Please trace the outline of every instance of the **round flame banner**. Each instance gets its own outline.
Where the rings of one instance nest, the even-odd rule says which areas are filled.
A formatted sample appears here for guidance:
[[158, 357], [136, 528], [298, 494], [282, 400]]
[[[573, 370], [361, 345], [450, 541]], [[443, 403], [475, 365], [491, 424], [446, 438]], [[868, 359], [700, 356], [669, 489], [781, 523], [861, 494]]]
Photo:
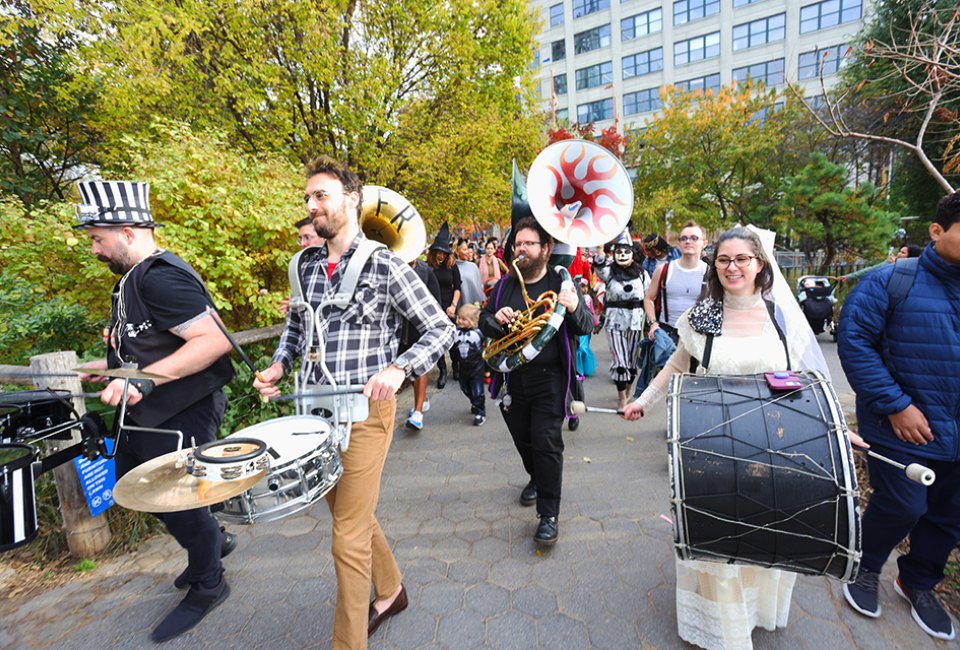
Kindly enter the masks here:
[[616, 238], [629, 223], [633, 205], [633, 188], [628, 173], [619, 159], [602, 146], [586, 140], [563, 140], [550, 145], [539, 154], [531, 166], [527, 181], [528, 200], [532, 211], [538, 221], [554, 239], [579, 247], [599, 246]]

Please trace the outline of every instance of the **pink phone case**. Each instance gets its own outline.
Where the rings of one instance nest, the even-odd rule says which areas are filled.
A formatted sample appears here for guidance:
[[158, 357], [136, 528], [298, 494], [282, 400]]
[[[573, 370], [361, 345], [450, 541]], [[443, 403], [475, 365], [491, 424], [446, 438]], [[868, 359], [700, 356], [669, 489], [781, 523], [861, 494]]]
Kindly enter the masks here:
[[773, 390], [794, 390], [803, 386], [802, 382], [793, 373], [784, 371], [778, 372], [768, 372], [763, 374], [769, 387]]

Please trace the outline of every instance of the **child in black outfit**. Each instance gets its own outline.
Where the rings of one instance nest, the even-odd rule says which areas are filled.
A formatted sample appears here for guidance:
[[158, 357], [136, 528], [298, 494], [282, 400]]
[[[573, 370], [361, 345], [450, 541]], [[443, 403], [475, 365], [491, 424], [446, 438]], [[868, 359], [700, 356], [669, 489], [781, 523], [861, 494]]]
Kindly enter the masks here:
[[458, 329], [450, 355], [459, 357], [459, 380], [461, 391], [471, 400], [471, 412], [474, 416], [473, 425], [478, 426], [484, 425], [486, 419], [485, 410], [484, 385], [485, 363], [482, 356], [484, 338], [478, 327], [480, 312], [480, 308], [474, 304], [460, 306], [456, 322]]

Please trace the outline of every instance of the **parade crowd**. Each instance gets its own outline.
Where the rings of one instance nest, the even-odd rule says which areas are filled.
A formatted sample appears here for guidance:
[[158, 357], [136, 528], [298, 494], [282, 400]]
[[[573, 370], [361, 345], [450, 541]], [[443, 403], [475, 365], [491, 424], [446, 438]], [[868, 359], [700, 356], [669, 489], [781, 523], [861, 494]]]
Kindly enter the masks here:
[[[480, 427], [499, 409], [520, 459], [515, 471], [525, 472], [519, 502], [536, 510], [533, 541], [547, 547], [560, 540], [565, 425], [571, 431], [582, 425], [570, 404], [584, 401], [583, 377], [598, 372], [591, 349], [601, 331], [610, 351], [609, 379], [622, 418], [635, 421], [666, 397], [673, 375], [688, 373], [701, 377], [815, 371], [830, 377], [817, 338], [794, 289], [787, 286], [763, 232], [739, 225], [713, 237], [691, 220], [674, 233], [631, 234], [628, 230], [602, 248], [562, 250], [539, 221], [529, 216], [514, 221], [507, 241], [454, 238], [444, 223], [422, 259], [406, 262], [385, 247], [371, 244], [358, 225], [363, 186], [356, 173], [337, 161], [320, 155], [304, 169], [304, 219], [293, 224], [303, 250], [292, 269], [303, 295], [283, 304], [285, 325], [269, 366], [261, 369], [253, 385], [266, 399], [280, 396], [280, 380], [297, 372], [298, 360], [314, 357], [318, 329], [326, 368], [311, 365], [306, 386], [336, 385], [361, 390], [369, 413], [351, 425], [348, 447], [342, 447], [343, 476], [325, 497], [332, 517], [331, 548], [337, 579], [333, 648], [362, 648], [384, 621], [409, 605], [402, 571], [376, 515], [382, 473], [395, 428], [397, 391], [408, 381], [413, 387], [414, 407], [400, 417], [413, 432], [429, 428], [428, 372], [438, 369], [434, 390], [444, 390], [449, 379], [459, 383], [465, 419]], [[917, 626], [937, 639], [954, 639], [954, 624], [933, 593], [960, 535], [960, 199], [958, 191], [931, 205], [930, 242], [905, 260], [877, 266], [860, 278], [838, 317], [839, 355], [857, 399], [858, 434], [849, 434], [854, 446], [876, 450], [904, 465], [917, 462], [936, 471], [936, 483], [922, 486], [885, 462], [868, 460], [872, 495], [862, 521], [862, 555], [858, 576], [843, 587], [847, 602], [865, 617], [880, 617], [879, 571], [902, 539], [910, 540], [910, 551], [899, 557], [895, 592], [909, 601]], [[229, 341], [217, 326], [215, 306], [200, 276], [182, 259], [156, 245], [147, 184], [122, 181], [84, 181], [76, 225], [89, 235], [93, 254], [120, 277], [113, 291], [107, 358], [89, 367], [107, 369], [126, 363], [171, 379], [137, 380], [128, 391], [129, 423], [149, 428], [192, 430], [198, 443], [215, 439], [227, 404], [223, 389], [232, 377]], [[692, 644], [709, 649], [751, 648], [752, 629], [787, 626], [796, 573], [781, 567], [676, 559], [676, 604], [679, 637]], [[186, 553], [188, 566], [175, 582], [187, 595], [152, 632], [157, 643], [184, 634], [230, 596], [221, 560], [237, 544], [205, 507], [159, 516]], [[520, 363], [511, 356], [488, 363], [483, 356], [488, 342], [503, 339], [528, 308], [528, 299], [553, 294], [556, 315], [542, 328], [554, 335], [534, 338]], [[170, 436], [124, 430], [117, 476], [176, 447]], [[123, 380], [112, 379], [100, 395], [103, 402], [116, 406], [122, 398]], [[346, 286], [349, 300], [336, 301]]]

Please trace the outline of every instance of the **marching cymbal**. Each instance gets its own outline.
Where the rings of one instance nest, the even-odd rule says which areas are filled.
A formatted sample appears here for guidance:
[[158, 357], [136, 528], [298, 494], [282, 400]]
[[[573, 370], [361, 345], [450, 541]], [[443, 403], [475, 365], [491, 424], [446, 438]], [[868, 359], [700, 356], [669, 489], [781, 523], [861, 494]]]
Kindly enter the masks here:
[[88, 374], [98, 376], [118, 378], [139, 379], [155, 380], [162, 379], [177, 379], [176, 377], [155, 373], [146, 372], [137, 368], [132, 368], [122, 367], [110, 369], [101, 369], [82, 367], [70, 369], [75, 372]]
[[266, 469], [245, 478], [234, 481], [213, 482], [197, 478], [187, 472], [183, 462], [189, 449], [167, 453], [150, 460], [136, 467], [119, 479], [114, 488], [114, 499], [119, 505], [132, 510], [155, 513], [183, 511], [216, 504], [238, 495], [254, 486], [267, 473]]

